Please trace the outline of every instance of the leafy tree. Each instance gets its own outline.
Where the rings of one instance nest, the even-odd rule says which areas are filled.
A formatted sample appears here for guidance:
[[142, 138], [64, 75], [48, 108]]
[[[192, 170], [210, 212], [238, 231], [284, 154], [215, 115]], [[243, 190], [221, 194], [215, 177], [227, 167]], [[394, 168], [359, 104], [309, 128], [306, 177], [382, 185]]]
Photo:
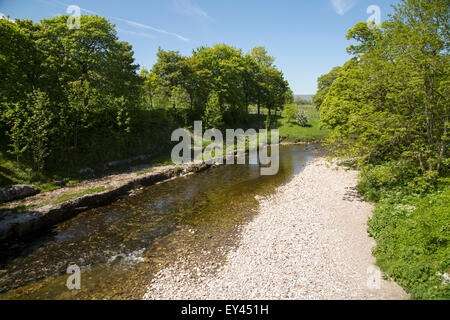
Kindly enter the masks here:
[[0, 18], [0, 71], [2, 78], [0, 85], [0, 124], [2, 140], [7, 142], [0, 151], [10, 151], [15, 157], [17, 162], [31, 164], [37, 173], [46, 168], [63, 166], [68, 170], [79, 165], [99, 164], [114, 158], [145, 152], [151, 152], [164, 146], [163, 139], [168, 140], [169, 132], [178, 127], [191, 125], [194, 120], [203, 119], [208, 126], [221, 127], [226, 123], [232, 125], [247, 118], [249, 104], [269, 107], [269, 112], [278, 111], [292, 95], [282, 73], [273, 64], [274, 60], [263, 47], [254, 48], [250, 53], [243, 54], [242, 50], [223, 44], [195, 49], [191, 56], [184, 56], [176, 51], [158, 50], [156, 62], [151, 70], [141, 69], [135, 64], [132, 46], [118, 40], [114, 25], [103, 17], [82, 15], [80, 29], [67, 29], [67, 15], [43, 20], [39, 23], [19, 19], [13, 22]]
[[257, 84], [255, 91], [256, 98], [255, 98], [258, 108], [258, 116], [260, 113], [260, 109], [262, 104], [264, 100], [264, 95], [266, 94], [265, 83], [266, 79], [264, 74], [268, 69], [273, 68], [273, 63], [274, 65], [275, 58], [269, 55], [267, 51], [264, 47], [256, 47], [251, 50], [250, 55], [253, 59], [258, 67], [254, 77]]
[[151, 72], [144, 68], [140, 72], [140, 76], [143, 82], [143, 89], [144, 93], [148, 99], [150, 108], [153, 108], [153, 101], [155, 96], [156, 96], [160, 89], [161, 81], [157, 74], [153, 72]]
[[332, 69], [328, 74], [322, 75], [322, 76], [318, 78], [318, 90], [316, 94], [314, 95], [313, 100], [313, 105], [319, 110], [331, 86], [336, 79], [341, 69], [341, 67], [337, 66]]
[[49, 102], [48, 98], [45, 93], [35, 90], [30, 96], [30, 106], [29, 104], [30, 113], [25, 124], [28, 130], [29, 134], [27, 141], [30, 147], [32, 155], [33, 167], [39, 176], [44, 168], [46, 158], [49, 154], [49, 150], [48, 146], [50, 133], [50, 127], [52, 120], [51, 115], [48, 110]]
[[282, 113], [282, 117], [286, 119], [288, 123], [292, 123], [295, 122], [296, 117], [298, 110], [295, 106], [294, 104], [287, 104], [284, 109]]
[[50, 128], [52, 121], [52, 117], [48, 110], [49, 100], [45, 93], [39, 90], [35, 90], [26, 97], [27, 103], [15, 103], [15, 108], [8, 115], [11, 126], [9, 133], [12, 148], [11, 153], [16, 156], [17, 161], [23, 157], [29, 160], [38, 175], [42, 172], [45, 164], [45, 160], [49, 154], [49, 144]]
[[202, 120], [203, 120], [205, 128], [215, 128], [219, 129], [223, 127], [224, 123], [223, 122], [223, 110], [220, 103], [219, 95], [214, 91], [210, 96], [207, 103], [205, 112]]
[[321, 118], [323, 125], [332, 130], [329, 140], [337, 154], [359, 158], [361, 164], [388, 159], [404, 159], [415, 163], [422, 174], [430, 179], [435, 178], [444, 168], [448, 170], [448, 139], [449, 71], [448, 2], [439, 0], [428, 1], [412, 0], [403, 0], [395, 10], [395, 14], [384, 24], [381, 30], [367, 28], [367, 23], [360, 23], [348, 32], [348, 37], [360, 42], [352, 46], [348, 50], [356, 56], [342, 68], [320, 107]]
[[[173, 88], [179, 86], [181, 82], [182, 78], [182, 74], [180, 66], [180, 61], [183, 59], [180, 53], [176, 51], [165, 51], [159, 48], [157, 55], [157, 61], [154, 65], [152, 71], [158, 76], [161, 81], [161, 86], [162, 92], [164, 92], [166, 96], [171, 97]], [[175, 109], [177, 105], [172, 104], [173, 108]]]
[[211, 87], [216, 91], [223, 106], [228, 108], [228, 112], [232, 120], [230, 121], [238, 121], [242, 119], [242, 115], [245, 114], [245, 93], [243, 86], [245, 67], [245, 62], [241, 50], [224, 44], [220, 44], [211, 48], [201, 47], [194, 52], [194, 56], [198, 58], [202, 69], [208, 69], [211, 75], [210, 80]]

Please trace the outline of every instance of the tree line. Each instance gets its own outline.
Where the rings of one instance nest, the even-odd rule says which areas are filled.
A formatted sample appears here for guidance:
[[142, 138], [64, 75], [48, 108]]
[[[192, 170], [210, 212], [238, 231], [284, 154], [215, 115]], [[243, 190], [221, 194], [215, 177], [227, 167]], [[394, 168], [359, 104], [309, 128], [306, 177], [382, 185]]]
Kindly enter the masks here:
[[449, 85], [449, 2], [445, 0], [424, 1], [420, 0], [403, 0], [395, 9], [395, 13], [379, 27], [371, 24], [361, 22], [348, 32], [347, 38], [358, 42], [346, 50], [354, 57], [341, 67], [336, 67], [318, 79], [318, 91], [313, 100], [320, 113], [323, 126], [330, 129], [329, 144], [338, 155], [355, 158], [363, 165], [387, 162], [403, 163], [408, 169], [410, 176], [422, 175], [427, 181], [432, 181], [449, 168], [448, 151]]
[[0, 102], [1, 152], [11, 155], [17, 163], [31, 166], [37, 175], [49, 168], [75, 167], [143, 153], [153, 153], [170, 143], [170, 132], [175, 128], [192, 126], [194, 120], [203, 120], [206, 127], [222, 127], [247, 120], [248, 106], [252, 104], [267, 108], [272, 112], [280, 110], [292, 94], [282, 72], [274, 65], [274, 59], [262, 46], [245, 53], [240, 49], [223, 44], [195, 49], [191, 56], [183, 56], [178, 52], [159, 49], [156, 62], [150, 70], [139, 67], [135, 62], [131, 45], [118, 39], [114, 25], [103, 17], [82, 15], [79, 29], [68, 30], [67, 23], [68, 15], [45, 19], [38, 23], [27, 20], [17, 20], [0, 19]]
[[320, 112], [322, 125], [329, 129], [328, 144], [335, 154], [357, 164], [361, 170], [357, 189], [364, 199], [375, 203], [373, 215], [368, 224], [368, 231], [378, 244], [373, 250], [377, 265], [408, 292], [412, 299], [449, 299], [448, 271], [450, 267], [449, 252], [450, 195], [449, 180], [448, 134], [450, 69], [449, 64], [449, 20], [450, 4], [448, 0], [402, 0], [394, 8], [394, 14], [379, 27], [361, 22], [348, 32], [347, 38], [357, 42], [347, 49], [353, 57], [341, 67], [337, 67], [318, 79], [318, 91], [313, 100]]
[[271, 113], [282, 109], [286, 101], [292, 98], [292, 92], [282, 73], [274, 64], [274, 58], [262, 47], [256, 47], [244, 55], [242, 50], [222, 43], [213, 47], [201, 47], [193, 51], [192, 56], [184, 56], [176, 51], [166, 51], [159, 49], [156, 62], [151, 70], [142, 69], [140, 75], [144, 82], [144, 90], [149, 106], [170, 105], [174, 111], [178, 112], [186, 125], [191, 124], [193, 120], [203, 119], [208, 127], [215, 127], [219, 128], [226, 124], [230, 125], [243, 121], [247, 118], [249, 105], [258, 105], [258, 114], [263, 106]]

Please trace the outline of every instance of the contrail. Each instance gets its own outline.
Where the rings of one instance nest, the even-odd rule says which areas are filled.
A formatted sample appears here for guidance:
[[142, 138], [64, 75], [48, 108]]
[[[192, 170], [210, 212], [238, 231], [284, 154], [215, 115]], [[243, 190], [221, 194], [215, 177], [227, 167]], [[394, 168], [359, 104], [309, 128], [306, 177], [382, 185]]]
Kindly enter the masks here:
[[[183, 41], [189, 41], [189, 39], [178, 34], [174, 33], [161, 29], [160, 29], [147, 25], [133, 21], [121, 18], [115, 17], [110, 17], [110, 19], [121, 21], [130, 25], [133, 26], [150, 30], [163, 34], [173, 36]], [[83, 8], [80, 7], [81, 10], [91, 14], [97, 15], [101, 15], [93, 11]], [[56, 0], [53, 0], [54, 2], [67, 7], [70, 5]]]
[[110, 17], [113, 19], [121, 21], [133, 26], [147, 29], [160, 33], [177, 37], [179, 39], [185, 41], [189, 41], [189, 39], [178, 34], [166, 31], [167, 30], [160, 29], [147, 25], [136, 22], [130, 20], [114, 17]]

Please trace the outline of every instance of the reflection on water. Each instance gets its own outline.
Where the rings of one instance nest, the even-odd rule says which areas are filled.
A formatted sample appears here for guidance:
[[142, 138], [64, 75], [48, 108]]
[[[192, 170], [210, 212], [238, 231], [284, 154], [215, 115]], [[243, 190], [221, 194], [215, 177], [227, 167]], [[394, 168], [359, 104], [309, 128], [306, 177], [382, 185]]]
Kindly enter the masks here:
[[[81, 213], [76, 217], [57, 226], [49, 233], [30, 243], [21, 243], [1, 248], [0, 271], [0, 299], [19, 298], [65, 299], [140, 298], [146, 285], [157, 270], [184, 254], [194, 254], [203, 250], [219, 255], [219, 249], [233, 245], [236, 240], [237, 227], [253, 216], [258, 204], [254, 196], [269, 194], [277, 187], [286, 182], [303, 167], [306, 162], [312, 159], [312, 154], [302, 145], [280, 147], [280, 170], [276, 176], [260, 176], [259, 165], [230, 165], [208, 170], [201, 173], [145, 188], [135, 196], [124, 198], [110, 205]], [[65, 272], [69, 264], [78, 264], [82, 270], [82, 290], [69, 291], [64, 285], [68, 276]]]

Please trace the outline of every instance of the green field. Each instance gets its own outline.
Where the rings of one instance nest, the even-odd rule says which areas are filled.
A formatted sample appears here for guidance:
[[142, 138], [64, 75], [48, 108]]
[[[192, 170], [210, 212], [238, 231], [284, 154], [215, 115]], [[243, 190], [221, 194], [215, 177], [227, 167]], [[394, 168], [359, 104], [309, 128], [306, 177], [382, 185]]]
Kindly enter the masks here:
[[278, 119], [280, 133], [280, 137], [281, 141], [286, 142], [311, 142], [322, 141], [327, 135], [327, 129], [320, 129], [320, 121], [318, 111], [314, 108], [309, 108], [305, 107], [301, 109], [307, 114], [309, 121], [309, 127], [302, 127], [296, 124], [288, 123], [286, 119], [282, 118]]

